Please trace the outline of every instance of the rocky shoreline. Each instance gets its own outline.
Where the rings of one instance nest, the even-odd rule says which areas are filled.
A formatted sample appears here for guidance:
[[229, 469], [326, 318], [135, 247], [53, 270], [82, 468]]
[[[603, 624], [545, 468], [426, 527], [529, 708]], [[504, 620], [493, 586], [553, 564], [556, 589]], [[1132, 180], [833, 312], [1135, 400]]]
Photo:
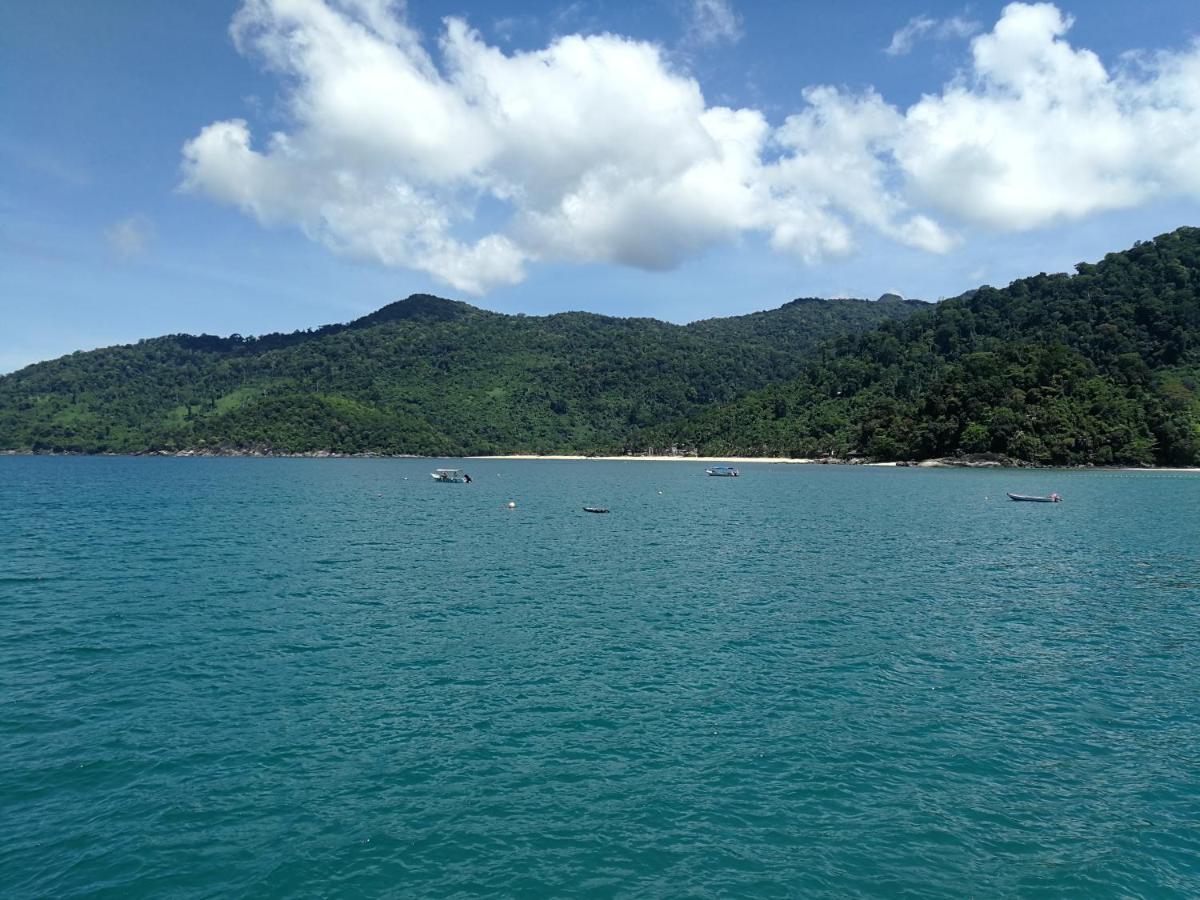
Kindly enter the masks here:
[[923, 460], [897, 461], [896, 466], [930, 468], [1020, 468], [1041, 467], [1039, 464], [1013, 458], [1003, 454], [987, 453], [978, 453], [936, 458]]
[[398, 459], [443, 458], [449, 457], [425, 457], [415, 454], [392, 454], [372, 451], [346, 452], [319, 450], [298, 452], [280, 451], [269, 448], [236, 449], [228, 448], [215, 449], [155, 450], [124, 452], [101, 451], [97, 452], [53, 450], [22, 450], [12, 449], [0, 450], [0, 456], [49, 456], [138, 458], [147, 457], [192, 458], [354, 458], [394, 458]]
[[1164, 471], [1200, 471], [1195, 469], [1172, 467], [1112, 465], [1051, 466], [992, 453], [968, 454], [919, 460], [881, 461], [863, 457], [821, 457], [807, 458], [674, 455], [532, 454], [498, 454], [482, 456], [425, 456], [417, 454], [396, 454], [374, 451], [348, 452], [321, 450], [293, 452], [262, 447], [168, 450], [163, 449], [123, 453], [50, 450], [0, 449], [0, 456], [26, 456], [204, 458], [321, 459], [464, 459], [650, 461], [665, 461], [765, 463], [913, 468], [958, 468], [981, 469], [1006, 468], [1056, 468]]

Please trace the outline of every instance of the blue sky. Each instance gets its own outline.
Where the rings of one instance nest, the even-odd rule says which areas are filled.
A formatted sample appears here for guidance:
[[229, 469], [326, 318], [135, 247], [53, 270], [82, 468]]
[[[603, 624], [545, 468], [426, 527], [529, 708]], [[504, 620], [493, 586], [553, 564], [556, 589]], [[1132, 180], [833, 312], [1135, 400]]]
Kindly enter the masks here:
[[0, 5], [0, 373], [65, 353], [171, 332], [260, 333], [348, 320], [413, 292], [432, 292], [500, 311], [536, 314], [573, 309], [683, 321], [773, 307], [797, 296], [877, 296], [886, 290], [931, 299], [1041, 271], [1056, 271], [1200, 219], [1200, 8], [1191, 0], [1005, 6], [1001, 3], [676, 0], [505, 3], [360, 0], [218, 0], [196, 3], [42, 1]]

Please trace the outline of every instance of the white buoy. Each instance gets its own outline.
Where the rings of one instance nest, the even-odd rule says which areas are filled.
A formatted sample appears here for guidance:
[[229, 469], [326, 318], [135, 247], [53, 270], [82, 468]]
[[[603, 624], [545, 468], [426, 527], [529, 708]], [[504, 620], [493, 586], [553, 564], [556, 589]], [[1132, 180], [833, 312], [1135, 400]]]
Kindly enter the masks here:
[[515, 501], [510, 500], [507, 504], [507, 508], [510, 509], [515, 509], [516, 505]]

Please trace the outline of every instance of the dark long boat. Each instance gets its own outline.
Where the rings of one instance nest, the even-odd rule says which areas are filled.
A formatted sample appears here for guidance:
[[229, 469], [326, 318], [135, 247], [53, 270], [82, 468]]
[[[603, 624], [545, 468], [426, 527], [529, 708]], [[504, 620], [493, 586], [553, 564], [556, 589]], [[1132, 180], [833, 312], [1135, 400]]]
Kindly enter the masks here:
[[1046, 496], [1020, 495], [1021, 494], [1006, 493], [1010, 500], [1021, 502], [1035, 502], [1048, 503], [1061, 502], [1062, 499], [1060, 495], [1056, 493]]

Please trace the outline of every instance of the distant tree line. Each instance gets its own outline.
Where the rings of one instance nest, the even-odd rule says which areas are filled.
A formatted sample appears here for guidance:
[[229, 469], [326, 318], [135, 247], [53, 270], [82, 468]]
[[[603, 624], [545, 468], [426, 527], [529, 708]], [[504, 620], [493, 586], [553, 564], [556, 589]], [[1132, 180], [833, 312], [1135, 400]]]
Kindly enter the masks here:
[[1200, 464], [1200, 228], [1183, 228], [1063, 275], [1036, 275], [1001, 289], [983, 287], [934, 306], [913, 301], [796, 300], [776, 310], [679, 326], [648, 319], [620, 319], [577, 312], [541, 317], [500, 315], [428, 295], [415, 295], [348, 324], [254, 338], [175, 335], [59, 358], [0, 378], [0, 449], [118, 452], [237, 449], [437, 454], [641, 451], [675, 445], [711, 454], [873, 457], [884, 461], [990, 451], [1041, 464]]
[[1200, 228], [1183, 228], [1092, 264], [1080, 263], [1074, 276], [1037, 274], [1002, 289], [985, 287], [868, 332], [840, 337], [822, 346], [796, 379], [757, 390], [732, 403], [716, 405], [692, 417], [647, 429], [630, 444], [635, 447], [671, 440], [710, 453], [760, 453], [794, 455], [860, 455], [889, 460], [990, 451], [1043, 464], [1200, 465]]
[[289, 453], [316, 450], [430, 454], [612, 450], [640, 428], [690, 415], [714, 403], [729, 402], [755, 388], [792, 378], [821, 341], [907, 316], [925, 303], [800, 300], [770, 312], [677, 326], [649, 319], [620, 319], [576, 312], [544, 317], [500, 315], [436, 297], [415, 295], [348, 324], [257, 338], [175, 335], [64, 357], [0, 378], [0, 448], [97, 452], [268, 448]]

